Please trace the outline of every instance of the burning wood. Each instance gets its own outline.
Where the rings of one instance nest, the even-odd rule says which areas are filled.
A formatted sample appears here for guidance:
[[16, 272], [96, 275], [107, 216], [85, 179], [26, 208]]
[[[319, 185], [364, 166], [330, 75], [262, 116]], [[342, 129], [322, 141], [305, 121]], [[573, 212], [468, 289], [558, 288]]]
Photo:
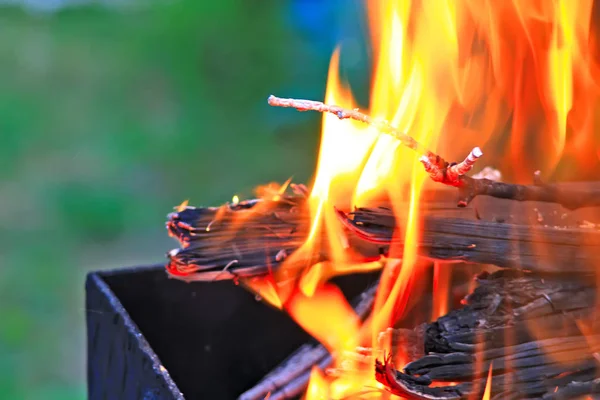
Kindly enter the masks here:
[[[598, 316], [596, 308], [596, 285], [578, 277], [574, 277], [518, 273], [514, 271], [502, 271], [491, 275], [484, 274], [478, 278], [480, 286], [466, 298], [466, 306], [416, 329], [424, 334], [424, 356], [407, 364], [402, 372], [396, 371], [387, 359], [376, 363], [377, 379], [393, 393], [417, 399], [466, 399], [473, 395], [481, 397], [485, 386], [485, 376], [491, 367], [493, 371], [492, 394], [501, 398], [541, 397], [562, 398], [559, 394], [571, 396], [597, 393], [598, 363], [594, 355], [600, 347], [600, 332], [597, 328]], [[457, 384], [445, 386], [430, 386], [434, 382], [453, 382]]]
[[229, 204], [220, 207], [200, 208], [186, 206], [170, 214], [166, 225], [170, 236], [174, 237], [181, 243], [181, 248], [168, 253], [170, 261], [167, 270], [173, 277], [184, 280], [217, 280], [239, 278], [268, 274], [271, 268], [275, 267], [304, 242], [309, 221], [303, 198], [299, 196], [287, 196], [281, 199], [258, 199]]
[[[167, 226], [170, 235], [180, 240], [181, 248], [170, 252], [168, 272], [175, 278], [187, 280], [221, 280], [266, 275], [278, 269], [280, 265], [304, 243], [311, 225], [304, 197], [284, 195], [276, 200], [265, 199], [245, 201], [216, 208], [197, 208], [189, 206], [170, 214]], [[424, 218], [418, 248], [419, 255], [436, 260], [474, 262], [499, 266], [544, 271], [562, 271], [565, 265], [569, 265], [572, 271], [593, 273], [596, 263], [600, 261], [600, 231], [594, 228], [575, 226], [553, 227], [479, 220], [471, 209], [452, 213], [445, 206], [424, 205]], [[390, 247], [403, 248], [405, 236], [397, 233], [404, 230], [407, 222], [400, 219], [387, 207], [361, 208], [349, 213], [337, 212], [340, 223], [345, 227], [349, 246], [366, 260], [388, 255]], [[320, 252], [310, 254], [311, 259], [300, 259], [301, 263], [323, 261], [331, 258], [326, 246], [322, 246]], [[328, 238], [324, 235], [320, 241], [326, 243]]]
[[[305, 390], [309, 380], [311, 371], [314, 366], [324, 369], [328, 367], [332, 361], [332, 357], [324, 346], [320, 345], [316, 345], [306, 344], [300, 348], [255, 386], [241, 395], [238, 400], [257, 400], [264, 399], [267, 395], [270, 400], [278, 400], [293, 399], [299, 395]], [[372, 308], [377, 286], [375, 283], [374, 285], [364, 291], [355, 301], [355, 311], [362, 320], [366, 319]]]
[[[596, 262], [600, 262], [600, 231], [582, 228], [558, 229], [550, 227], [521, 225], [453, 218], [426, 217], [423, 220], [419, 249], [419, 254], [438, 260], [459, 260], [506, 267], [543, 271], [563, 271], [565, 265], [569, 265], [572, 271], [594, 273]], [[402, 230], [402, 222], [395, 218], [391, 210], [386, 208], [368, 209], [364, 208], [347, 214], [339, 213], [342, 223], [353, 233], [365, 241], [380, 245], [384, 250], [388, 245], [403, 246], [403, 236], [395, 234], [398, 229]]]
[[[325, 102], [269, 97], [269, 105], [323, 113], [323, 129], [318, 166], [312, 188], [290, 197], [280, 190], [273, 196], [211, 208], [180, 207], [167, 221], [168, 232], [179, 240], [181, 247], [169, 253], [168, 273], [181, 280], [239, 279], [251, 290], [287, 313], [323, 346], [307, 346], [242, 398], [285, 398], [302, 392], [311, 376], [307, 398], [348, 398], [372, 386], [411, 399], [460, 399], [481, 396], [562, 398], [595, 393], [600, 387], [596, 353], [600, 351], [595, 277], [600, 260], [600, 233], [595, 222], [575, 222], [571, 216], [590, 206], [600, 206], [600, 183], [563, 184], [542, 182], [538, 171], [530, 184], [505, 183], [493, 178], [467, 176], [483, 153], [478, 146], [498, 146], [502, 171], [515, 174], [514, 182], [524, 182], [537, 168], [551, 173], [561, 160], [589, 173], [597, 170], [599, 152], [593, 114], [600, 98], [596, 58], [589, 44], [596, 42], [587, 30], [592, 13], [592, 2], [455, 2], [443, 3], [374, 1], [369, 13], [374, 42], [375, 72], [368, 114], [359, 111], [351, 93], [339, 78], [339, 50], [332, 55]], [[430, 261], [478, 263], [512, 269], [479, 276], [479, 286], [466, 299], [464, 307], [450, 311], [436, 295], [434, 322], [403, 326], [425, 264]], [[356, 315], [344, 296], [329, 283], [334, 276], [383, 268], [376, 295], [368, 303], [372, 311]], [[452, 192], [458, 190], [458, 207], [425, 202], [427, 178]], [[452, 276], [441, 274], [438, 264], [438, 294], [454, 290]], [[359, 346], [362, 352], [344, 364], [341, 358]], [[462, 162], [447, 162], [438, 152], [458, 159], [472, 149]], [[502, 213], [485, 202], [504, 200]], [[396, 334], [380, 335], [392, 327], [405, 329]], [[321, 369], [334, 361], [329, 374]], [[524, 207], [533, 218], [521, 216]]]

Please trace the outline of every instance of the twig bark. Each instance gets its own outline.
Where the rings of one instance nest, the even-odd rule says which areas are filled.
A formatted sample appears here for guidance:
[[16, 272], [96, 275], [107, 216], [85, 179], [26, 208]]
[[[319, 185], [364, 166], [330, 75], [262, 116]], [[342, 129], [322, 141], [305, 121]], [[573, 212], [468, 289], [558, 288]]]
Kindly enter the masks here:
[[408, 134], [393, 127], [386, 121], [375, 119], [361, 112], [357, 109], [350, 110], [334, 105], [330, 105], [317, 101], [279, 98], [272, 95], [267, 99], [270, 106], [295, 108], [300, 111], [314, 111], [331, 113], [342, 119], [353, 119], [367, 124], [376, 128], [381, 132], [391, 135], [401, 141], [404, 146], [414, 150], [421, 155], [420, 160], [432, 180], [447, 185], [457, 187], [459, 191], [458, 207], [464, 207], [478, 195], [483, 195], [520, 201], [535, 201], [557, 203], [568, 209], [600, 205], [600, 190], [595, 188], [584, 189], [576, 192], [566, 191], [554, 185], [543, 185], [538, 179], [534, 179], [534, 185], [529, 186], [497, 182], [486, 179], [474, 179], [464, 175], [471, 169], [478, 158], [482, 156], [482, 152], [478, 147], [474, 148], [464, 161], [457, 163], [449, 163], [441, 157], [427, 149]]
[[272, 266], [276, 266], [301, 245], [305, 240], [310, 216], [305, 207], [305, 198], [301, 196], [282, 196], [275, 200], [249, 200], [233, 204], [226, 204], [220, 207], [197, 208], [189, 206], [181, 207], [169, 214], [166, 225], [169, 235], [177, 239], [181, 247], [168, 252], [169, 263], [166, 271], [174, 278], [187, 281], [201, 280], [208, 281], [241, 278], [267, 274]]

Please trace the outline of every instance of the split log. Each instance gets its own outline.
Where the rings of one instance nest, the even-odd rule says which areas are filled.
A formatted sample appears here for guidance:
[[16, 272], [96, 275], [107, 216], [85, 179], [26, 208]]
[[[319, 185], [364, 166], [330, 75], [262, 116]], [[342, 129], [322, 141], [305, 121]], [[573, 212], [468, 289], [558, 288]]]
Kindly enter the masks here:
[[570, 187], [566, 185], [554, 184], [544, 184], [540, 182], [532, 185], [526, 185], [512, 184], [485, 179], [476, 179], [466, 176], [461, 176], [458, 188], [458, 204], [461, 208], [467, 205], [477, 196], [482, 195], [505, 199], [509, 199], [519, 201], [536, 201], [554, 203], [560, 204], [566, 208], [572, 210], [583, 207], [594, 207], [600, 205], [600, 185], [596, 182], [591, 182]]
[[[568, 213], [563, 209], [537, 203], [525, 206], [521, 203], [493, 199], [475, 202], [473, 208], [463, 209], [449, 208], [446, 192], [441, 191], [428, 202], [422, 204], [423, 223], [418, 252], [425, 257], [438, 260], [464, 261], [543, 271], [560, 271], [568, 264], [571, 272], [592, 273], [600, 261], [600, 231], [596, 225], [582, 220], [591, 217], [593, 221], [600, 220], [597, 210]], [[181, 246], [168, 254], [170, 260], [167, 270], [174, 277], [186, 280], [212, 280], [242, 278], [266, 274], [274, 270], [306, 240], [310, 222], [305, 197], [287, 196], [276, 201], [266, 200], [253, 200], [211, 208], [184, 207], [168, 216], [167, 227], [170, 235], [178, 239]], [[349, 243], [355, 252], [371, 259], [388, 252], [390, 242], [401, 247], [404, 238], [402, 221], [398, 222], [388, 207], [361, 208], [349, 213], [339, 212], [340, 220], [347, 229]], [[320, 252], [311, 255], [315, 259], [302, 261], [313, 262], [328, 260], [326, 237], [322, 237]]]
[[[395, 370], [389, 360], [376, 363], [376, 378], [393, 393], [414, 399], [463, 399], [481, 396], [485, 387], [488, 371], [492, 369], [493, 375], [491, 386], [492, 394], [498, 398], [570, 398], [576, 395], [594, 393], [598, 386], [594, 380], [600, 377], [599, 365], [595, 355], [600, 349], [600, 315], [596, 311], [596, 282], [574, 277], [546, 275], [504, 270], [490, 275], [485, 273], [478, 278], [480, 286], [466, 298], [466, 306], [453, 311], [433, 322], [417, 328], [418, 332], [424, 332], [423, 351], [426, 355], [407, 364], [401, 372]], [[455, 382], [450, 386], [439, 385], [441, 382]]]

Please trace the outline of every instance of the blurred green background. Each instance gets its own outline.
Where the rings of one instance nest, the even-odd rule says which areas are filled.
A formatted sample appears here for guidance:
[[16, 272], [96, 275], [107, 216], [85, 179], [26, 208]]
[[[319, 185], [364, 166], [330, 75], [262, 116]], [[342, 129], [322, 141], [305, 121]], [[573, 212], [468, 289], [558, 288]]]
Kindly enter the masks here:
[[[112, 8], [87, 5], [42, 12], [13, 6], [0, 8], [2, 35], [0, 42], [0, 229], [0, 399], [78, 399], [86, 397], [85, 370], [84, 278], [87, 271], [162, 262], [166, 251], [175, 246], [164, 230], [165, 215], [186, 198], [194, 205], [213, 205], [229, 200], [235, 193], [246, 199], [257, 184], [283, 180], [308, 181], [314, 168], [319, 135], [320, 115], [268, 108], [266, 98], [271, 93], [287, 96], [323, 98], [329, 55], [346, 28], [361, 34], [355, 22], [344, 28], [340, 21], [352, 21], [343, 13], [356, 12], [357, 7], [343, 10], [333, 1], [217, 1], [182, 0]], [[359, 75], [367, 59], [350, 36], [345, 73]]]

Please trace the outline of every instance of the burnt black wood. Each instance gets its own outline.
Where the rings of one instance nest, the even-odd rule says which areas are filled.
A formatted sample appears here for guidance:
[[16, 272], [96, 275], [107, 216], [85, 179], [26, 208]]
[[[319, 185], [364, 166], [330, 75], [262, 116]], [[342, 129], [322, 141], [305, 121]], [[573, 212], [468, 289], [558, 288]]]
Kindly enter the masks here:
[[[90, 399], [227, 399], [233, 399], [252, 386], [302, 344], [310, 341], [311, 337], [293, 322], [288, 315], [257, 301], [253, 295], [231, 281], [187, 283], [167, 278], [163, 265], [158, 266], [90, 273], [86, 283], [86, 300], [88, 335], [88, 391]], [[355, 297], [377, 279], [374, 273], [339, 278], [335, 281], [349, 298]]]
[[[541, 202], [522, 202], [482, 196], [477, 198], [466, 208], [456, 208], [455, 203], [455, 190], [443, 190], [424, 191], [421, 203], [422, 233], [419, 242], [419, 253], [423, 256], [440, 260], [457, 260], [538, 271], [561, 272], [568, 264], [569, 272], [592, 273], [600, 262], [600, 207], [588, 207], [570, 211], [557, 204]], [[296, 197], [287, 197], [264, 208], [258, 200], [249, 200], [234, 207], [230, 205], [219, 208], [198, 208], [189, 206], [183, 210], [169, 214], [167, 223], [168, 233], [180, 241], [181, 247], [168, 254], [173, 269], [193, 267], [198, 270], [186, 278], [209, 281], [263, 275], [278, 268], [281, 262], [304, 242], [308, 231], [310, 219], [303, 200]], [[340, 219], [349, 231], [348, 240], [354, 251], [368, 258], [388, 253], [390, 240], [395, 236], [395, 251], [402, 251], [406, 215], [394, 215], [387, 199], [381, 203], [382, 207], [356, 209], [351, 213], [339, 212]], [[312, 260], [303, 260], [308, 264], [330, 259], [326, 235], [320, 239], [323, 244], [320, 252], [311, 254]], [[560, 184], [576, 191], [587, 191], [589, 183]], [[243, 218], [245, 224], [232, 226], [236, 218]], [[396, 204], [395, 210], [408, 209], [408, 205]]]
[[[576, 275], [528, 273], [515, 270], [501, 270], [491, 274], [483, 273], [478, 276], [478, 286], [466, 299], [464, 307], [452, 311], [433, 322], [421, 325], [414, 330], [414, 334], [423, 337], [423, 343], [416, 343], [425, 354], [404, 366], [402, 373], [390, 374], [382, 363], [375, 365], [378, 379], [396, 393], [404, 394], [410, 398], [448, 400], [481, 398], [490, 368], [493, 375], [491, 389], [493, 398], [521, 399], [526, 398], [574, 398], [581, 394], [595, 394], [599, 387], [600, 369], [595, 355], [600, 349], [600, 321], [596, 306], [597, 281]], [[459, 382], [455, 385], [430, 387], [431, 381], [444, 382]]]

